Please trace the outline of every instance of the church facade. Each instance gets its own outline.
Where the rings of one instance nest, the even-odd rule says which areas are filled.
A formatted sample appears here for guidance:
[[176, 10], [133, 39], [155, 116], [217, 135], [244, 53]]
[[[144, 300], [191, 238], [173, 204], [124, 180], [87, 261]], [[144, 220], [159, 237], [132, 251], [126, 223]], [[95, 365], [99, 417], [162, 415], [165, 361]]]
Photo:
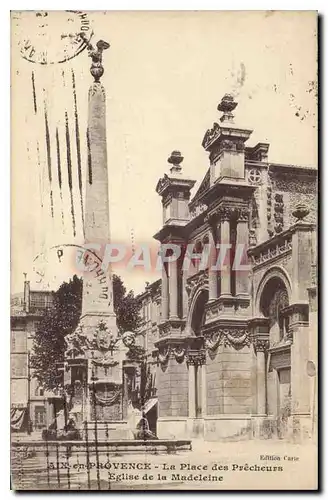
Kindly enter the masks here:
[[[148, 358], [155, 375], [158, 404], [157, 435], [161, 438], [202, 438], [209, 440], [277, 437], [289, 439], [303, 439], [314, 435], [316, 411], [317, 329], [317, 256], [316, 252], [317, 172], [315, 168], [269, 163], [269, 143], [259, 143], [252, 148], [245, 145], [253, 131], [236, 126], [233, 112], [237, 104], [231, 95], [225, 94], [218, 107], [223, 116], [205, 135], [202, 145], [209, 154], [209, 168], [193, 198], [190, 191], [196, 182], [183, 174], [181, 153], [174, 150], [169, 159], [170, 171], [159, 180], [156, 189], [163, 205], [163, 223], [156, 236], [166, 257], [171, 244], [182, 250], [178, 259], [164, 259], [160, 289], [160, 312], [156, 326], [150, 321], [149, 334], [153, 337], [148, 350]], [[152, 294], [148, 292], [140, 296], [142, 302], [152, 303]], [[193, 249], [188, 267], [184, 265], [186, 253]], [[205, 265], [201, 258], [206, 250], [208, 256]], [[158, 292], [154, 296], [155, 308], [159, 301]], [[225, 258], [218, 255], [225, 247]]]

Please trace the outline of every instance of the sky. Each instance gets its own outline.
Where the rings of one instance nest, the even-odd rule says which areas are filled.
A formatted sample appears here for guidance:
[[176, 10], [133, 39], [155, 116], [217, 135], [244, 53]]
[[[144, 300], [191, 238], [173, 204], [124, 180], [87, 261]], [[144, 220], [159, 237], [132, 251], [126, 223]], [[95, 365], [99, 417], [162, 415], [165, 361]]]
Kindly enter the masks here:
[[[238, 103], [235, 113], [235, 124], [254, 130], [247, 144], [251, 146], [261, 141], [270, 143], [269, 162], [317, 166], [316, 100], [310, 82], [316, 81], [316, 14], [312, 12], [97, 12], [86, 13], [94, 34], [91, 41], [106, 40], [112, 45], [103, 55], [104, 74], [102, 82], [106, 90], [108, 164], [111, 236], [112, 242], [157, 245], [152, 237], [162, 226], [162, 203], [155, 190], [158, 181], [169, 168], [167, 160], [172, 150], [180, 150], [184, 157], [183, 174], [196, 180], [195, 191], [209, 167], [208, 156], [201, 145], [204, 134], [220, 116], [216, 108], [225, 92], [233, 93]], [[54, 246], [83, 243], [81, 200], [78, 176], [78, 153], [75, 139], [74, 88], [72, 77], [74, 73], [80, 140], [83, 195], [87, 156], [86, 137], [88, 89], [93, 80], [89, 72], [90, 62], [86, 49], [67, 62], [42, 65], [28, 61], [21, 56], [22, 40], [26, 39], [31, 20], [23, 13], [12, 18], [12, 218], [12, 293], [22, 291], [25, 272], [34, 288], [55, 288], [73, 274], [69, 254], [59, 258]], [[60, 52], [61, 35], [69, 32], [68, 13], [54, 12], [49, 37], [34, 36], [33, 43], [56, 59], [57, 47]], [[143, 290], [145, 282], [157, 279], [160, 275], [119, 268], [126, 285], [137, 293]], [[70, 138], [72, 170], [72, 203], [70, 194], [66, 142], [66, 116]], [[61, 190], [58, 173], [58, 148], [61, 161]], [[40, 281], [37, 271], [41, 266], [45, 274]], [[51, 165], [51, 186], [48, 173], [49, 156]], [[71, 202], [74, 209], [74, 225], [72, 219]]]

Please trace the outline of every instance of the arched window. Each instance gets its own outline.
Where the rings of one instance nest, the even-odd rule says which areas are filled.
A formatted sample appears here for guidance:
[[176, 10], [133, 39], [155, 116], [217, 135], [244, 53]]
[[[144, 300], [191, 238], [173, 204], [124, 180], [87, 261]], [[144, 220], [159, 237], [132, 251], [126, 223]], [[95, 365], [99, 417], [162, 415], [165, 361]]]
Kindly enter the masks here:
[[35, 396], [44, 396], [44, 389], [38, 385], [35, 390]]
[[191, 326], [193, 333], [197, 336], [201, 335], [201, 329], [204, 324], [205, 320], [205, 305], [208, 300], [208, 291], [204, 289], [197, 298], [196, 302], [193, 309], [191, 321]]
[[283, 340], [288, 335], [289, 323], [288, 317], [284, 314], [284, 310], [289, 304], [288, 293], [285, 285], [281, 279], [277, 277], [273, 277], [268, 281], [263, 290], [260, 305], [261, 312], [266, 317], [270, 318], [270, 332], [273, 331], [273, 339], [275, 342]]

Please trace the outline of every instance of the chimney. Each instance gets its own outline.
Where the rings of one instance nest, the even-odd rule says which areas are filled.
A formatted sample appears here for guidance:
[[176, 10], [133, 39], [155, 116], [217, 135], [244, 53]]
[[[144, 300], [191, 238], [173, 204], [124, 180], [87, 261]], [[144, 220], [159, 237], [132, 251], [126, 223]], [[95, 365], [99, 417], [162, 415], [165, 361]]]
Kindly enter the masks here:
[[30, 307], [30, 281], [27, 281], [26, 279], [27, 275], [28, 274], [24, 273], [24, 303], [23, 301], [24, 311], [27, 313], [29, 313]]

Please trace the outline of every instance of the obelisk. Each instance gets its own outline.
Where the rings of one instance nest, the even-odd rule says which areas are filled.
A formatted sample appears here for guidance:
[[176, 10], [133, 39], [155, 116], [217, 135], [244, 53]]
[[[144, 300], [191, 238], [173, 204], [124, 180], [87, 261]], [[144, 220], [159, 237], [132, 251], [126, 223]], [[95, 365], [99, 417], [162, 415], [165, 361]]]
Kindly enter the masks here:
[[[98, 325], [100, 319], [105, 323], [111, 336], [117, 337], [116, 318], [113, 307], [113, 288], [110, 268], [104, 269], [100, 266], [106, 244], [110, 242], [108, 178], [106, 129], [106, 98], [105, 89], [99, 81], [105, 71], [102, 65], [102, 52], [109, 47], [109, 43], [99, 40], [95, 49], [88, 43], [88, 49], [92, 62], [90, 71], [95, 80], [89, 88], [87, 139], [87, 165], [85, 211], [85, 225], [84, 229], [86, 246], [90, 245], [91, 250], [88, 256], [87, 264], [90, 268], [83, 277], [83, 291], [81, 323], [88, 328]], [[95, 258], [93, 262], [93, 253]]]
[[[126, 350], [118, 340], [118, 332], [113, 303], [113, 286], [110, 268], [104, 269], [102, 265], [105, 245], [110, 242], [108, 178], [106, 131], [106, 100], [105, 89], [99, 81], [104, 72], [102, 61], [102, 51], [110, 46], [107, 42], [98, 41], [95, 48], [86, 42], [92, 62], [90, 71], [94, 79], [89, 89], [88, 100], [87, 145], [88, 150], [84, 225], [85, 247], [90, 249], [82, 253], [85, 270], [83, 276], [82, 311], [80, 322], [76, 330], [65, 338], [67, 346], [64, 365], [64, 385], [73, 388], [70, 405], [70, 412], [81, 430], [82, 422], [88, 422], [88, 430], [99, 437], [105, 431], [103, 425], [109, 421], [122, 422], [123, 408], [123, 360]], [[82, 387], [80, 397], [78, 387]]]

